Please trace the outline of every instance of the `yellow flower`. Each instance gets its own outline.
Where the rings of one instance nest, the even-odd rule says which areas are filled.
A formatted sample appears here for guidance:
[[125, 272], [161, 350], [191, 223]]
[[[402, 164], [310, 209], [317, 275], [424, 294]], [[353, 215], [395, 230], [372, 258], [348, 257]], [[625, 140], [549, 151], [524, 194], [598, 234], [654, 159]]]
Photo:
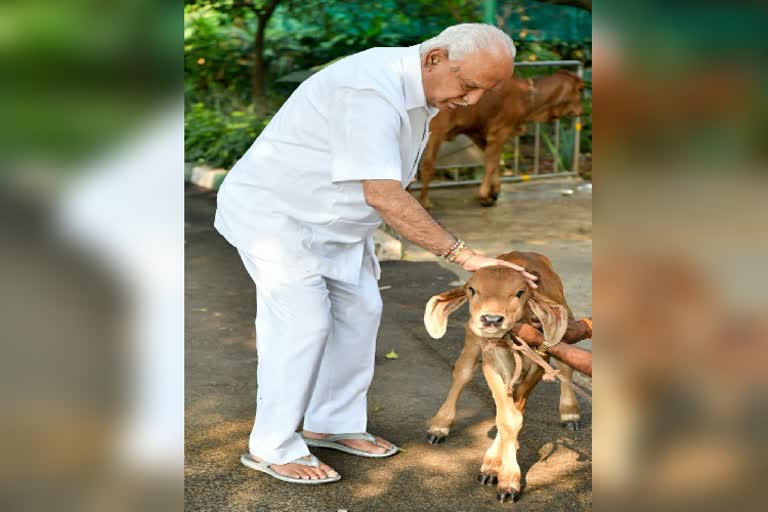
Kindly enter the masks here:
[[528, 35], [527, 31], [524, 30], [519, 33], [519, 36], [521, 39], [526, 37]]
[[529, 62], [530, 61], [536, 61], [537, 59], [536, 55], [533, 54], [528, 57]]
[[202, 57], [197, 60], [197, 62], [200, 66], [201, 65], [205, 64], [205, 58]]

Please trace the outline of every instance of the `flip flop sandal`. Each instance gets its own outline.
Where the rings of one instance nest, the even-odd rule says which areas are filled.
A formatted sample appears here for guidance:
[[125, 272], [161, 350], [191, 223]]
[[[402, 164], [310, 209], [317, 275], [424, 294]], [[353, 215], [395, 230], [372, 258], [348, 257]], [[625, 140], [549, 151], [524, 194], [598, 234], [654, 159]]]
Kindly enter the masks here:
[[363, 457], [372, 458], [382, 458], [391, 456], [398, 452], [399, 448], [393, 445], [390, 449], [382, 453], [372, 453], [357, 449], [338, 442], [338, 441], [356, 439], [365, 440], [378, 445], [375, 437], [368, 433], [344, 433], [332, 435], [322, 439], [314, 439], [306, 437], [302, 433], [302, 437], [308, 446], [313, 447], [335, 449], [347, 453]]
[[[250, 454], [243, 454], [240, 459], [242, 464], [250, 468], [267, 474], [279, 480], [291, 483], [300, 484], [320, 484], [336, 482], [341, 479], [341, 475], [319, 479], [309, 479], [295, 478], [280, 474], [269, 467], [274, 464], [265, 461], [261, 462], [256, 461]], [[291, 461], [290, 463], [303, 465], [313, 467], [320, 467], [320, 462], [316, 456], [310, 454], [309, 459], [301, 458]]]

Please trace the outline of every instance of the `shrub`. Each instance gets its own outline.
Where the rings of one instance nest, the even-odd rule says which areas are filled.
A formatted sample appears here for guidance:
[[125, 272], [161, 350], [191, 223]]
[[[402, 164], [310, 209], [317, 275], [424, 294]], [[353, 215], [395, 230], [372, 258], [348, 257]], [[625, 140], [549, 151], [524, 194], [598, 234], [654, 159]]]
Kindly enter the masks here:
[[185, 160], [189, 162], [202, 163], [217, 167], [222, 167], [228, 169], [245, 153], [267, 124], [270, 118], [258, 115], [253, 107], [225, 112], [216, 110], [208, 107], [202, 103], [193, 103], [187, 110], [185, 117]]

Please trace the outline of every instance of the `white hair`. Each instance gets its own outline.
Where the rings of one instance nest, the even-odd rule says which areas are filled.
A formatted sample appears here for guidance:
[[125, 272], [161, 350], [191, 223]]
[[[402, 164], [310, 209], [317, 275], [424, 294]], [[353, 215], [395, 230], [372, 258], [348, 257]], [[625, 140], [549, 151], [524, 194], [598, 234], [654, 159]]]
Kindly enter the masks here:
[[441, 48], [447, 51], [449, 60], [461, 60], [470, 54], [482, 49], [507, 49], [513, 60], [516, 54], [516, 49], [512, 40], [509, 35], [493, 25], [478, 23], [466, 23], [448, 27], [436, 36], [421, 43], [419, 49], [422, 56], [435, 48]]

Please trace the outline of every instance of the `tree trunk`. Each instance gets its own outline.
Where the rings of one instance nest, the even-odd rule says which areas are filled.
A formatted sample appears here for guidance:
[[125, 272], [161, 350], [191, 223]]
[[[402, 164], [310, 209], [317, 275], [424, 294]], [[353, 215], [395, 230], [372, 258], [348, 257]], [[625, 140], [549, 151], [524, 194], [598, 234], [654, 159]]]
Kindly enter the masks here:
[[267, 20], [262, 16], [258, 16], [257, 21], [257, 30], [255, 35], [253, 53], [254, 64], [251, 71], [252, 87], [252, 93], [253, 99], [263, 98], [265, 94], [265, 78], [264, 49], [265, 29]]
[[280, 0], [271, 0], [260, 10], [256, 10], [257, 20], [257, 30], [255, 36], [253, 53], [254, 63], [252, 70], [252, 94], [254, 99], [264, 98], [265, 94], [265, 81], [266, 69], [264, 61], [264, 44], [266, 27]]

